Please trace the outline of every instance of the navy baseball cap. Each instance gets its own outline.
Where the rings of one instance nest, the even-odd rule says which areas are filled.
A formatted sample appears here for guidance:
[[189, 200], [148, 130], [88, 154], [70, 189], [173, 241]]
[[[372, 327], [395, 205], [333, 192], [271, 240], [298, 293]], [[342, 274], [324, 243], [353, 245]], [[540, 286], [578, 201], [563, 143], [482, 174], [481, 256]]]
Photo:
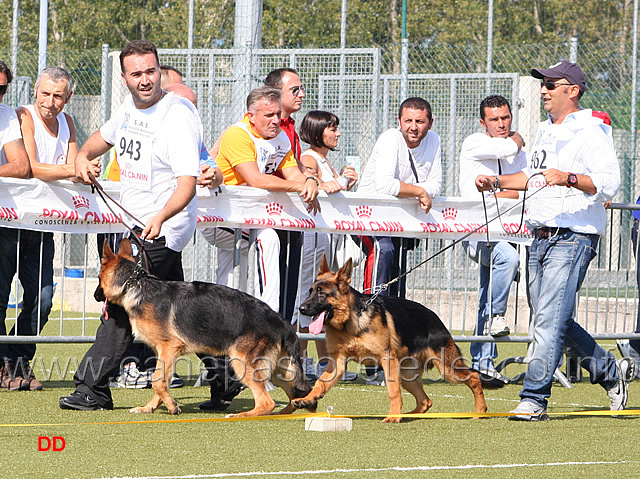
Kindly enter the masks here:
[[532, 69], [530, 74], [534, 77], [540, 79], [544, 79], [544, 77], [551, 78], [564, 78], [572, 84], [579, 86], [581, 92], [583, 93], [588, 89], [586, 83], [585, 76], [583, 70], [575, 63], [570, 62], [566, 60], [561, 60], [561, 61], [553, 65], [546, 69]]

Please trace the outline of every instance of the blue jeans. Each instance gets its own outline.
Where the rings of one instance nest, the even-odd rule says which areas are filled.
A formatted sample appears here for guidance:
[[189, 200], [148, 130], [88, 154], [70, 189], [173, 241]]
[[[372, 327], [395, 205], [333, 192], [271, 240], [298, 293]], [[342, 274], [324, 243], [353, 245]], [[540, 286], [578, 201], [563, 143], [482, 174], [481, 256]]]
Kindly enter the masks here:
[[547, 400], [550, 396], [554, 372], [560, 364], [565, 344], [574, 348], [578, 355], [581, 366], [590, 371], [590, 379], [593, 384], [597, 383], [608, 389], [617, 383], [617, 370], [614, 356], [600, 347], [590, 335], [573, 318], [576, 296], [581, 287], [589, 264], [596, 254], [599, 236], [568, 232], [548, 238], [534, 240], [531, 246], [528, 265], [530, 298], [533, 311], [533, 335], [535, 350], [530, 360], [520, 396], [522, 400], [530, 401], [546, 408]]
[[[479, 294], [479, 305], [475, 335], [482, 335], [489, 317], [490, 305], [492, 315], [504, 315], [506, 311], [510, 287], [518, 272], [519, 264], [519, 253], [512, 245], [505, 241], [491, 243], [491, 248], [488, 247], [486, 242], [477, 242], [476, 255], [472, 255], [467, 243], [463, 244], [472, 259], [479, 264], [479, 275], [480, 279]], [[485, 342], [483, 343], [471, 343], [470, 348], [472, 359], [472, 367], [476, 369], [494, 369], [494, 359], [498, 357], [497, 347], [494, 342]], [[491, 282], [491, 306], [488, 299], [490, 280]], [[489, 262], [494, 262], [492, 270]]]
[[[23, 308], [9, 335], [37, 335], [42, 329], [46, 323], [52, 306], [53, 286], [53, 268], [54, 246], [53, 234], [34, 231], [5, 228], [0, 228], [0, 336], [7, 336], [5, 323], [7, 306], [14, 275], [18, 271], [18, 277], [23, 288]], [[6, 358], [13, 360], [20, 358], [30, 361], [35, 356], [36, 344], [0, 344], [0, 360]]]

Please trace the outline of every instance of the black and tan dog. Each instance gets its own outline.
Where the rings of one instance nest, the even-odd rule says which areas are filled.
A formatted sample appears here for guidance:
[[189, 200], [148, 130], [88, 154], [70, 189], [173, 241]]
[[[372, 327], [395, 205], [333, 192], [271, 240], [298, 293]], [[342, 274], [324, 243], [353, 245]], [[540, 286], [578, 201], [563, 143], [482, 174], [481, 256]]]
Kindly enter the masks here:
[[[133, 408], [131, 412], [153, 412], [163, 403], [171, 414], [179, 414], [180, 410], [168, 391], [167, 380], [171, 377], [175, 362], [181, 355], [193, 352], [229, 356], [236, 376], [252, 390], [255, 403], [254, 409], [230, 416], [240, 417], [271, 414], [276, 404], [266, 390], [265, 381], [271, 380], [285, 391], [291, 401], [279, 413], [289, 413], [295, 410], [291, 403], [292, 399], [306, 396], [312, 388], [305, 381], [299, 357], [300, 346], [292, 326], [265, 303], [243, 292], [219, 285], [197, 282], [163, 281], [145, 271], [135, 263], [130, 242], [125, 238], [121, 243], [119, 254], [115, 255], [105, 240], [98, 288], [95, 294], [97, 301], [105, 300], [122, 306], [128, 314], [134, 334], [155, 350], [158, 359], [153, 378], [154, 397], [144, 406]], [[309, 402], [307, 408], [315, 412], [315, 405]]]
[[365, 361], [373, 360], [383, 367], [391, 406], [385, 422], [399, 422], [400, 418], [390, 416], [402, 413], [401, 385], [416, 398], [416, 408], [410, 413], [424, 413], [431, 407], [432, 402], [423, 390], [422, 374], [426, 367], [430, 369], [437, 365], [441, 373], [448, 381], [465, 383], [472, 391], [475, 398], [475, 411], [481, 413], [488, 411], [479, 374], [467, 367], [459, 349], [445, 326], [434, 312], [415, 302], [395, 297], [379, 296], [372, 301], [370, 295], [361, 294], [350, 286], [352, 267], [351, 259], [336, 273], [331, 272], [324, 255], [319, 274], [311, 289], [309, 296], [299, 308], [302, 313], [315, 318], [309, 330], [319, 330], [324, 323], [328, 353], [331, 358], [328, 369], [318, 380], [313, 389], [305, 398], [293, 400], [293, 405], [301, 408], [315, 405], [342, 376], [348, 360]]

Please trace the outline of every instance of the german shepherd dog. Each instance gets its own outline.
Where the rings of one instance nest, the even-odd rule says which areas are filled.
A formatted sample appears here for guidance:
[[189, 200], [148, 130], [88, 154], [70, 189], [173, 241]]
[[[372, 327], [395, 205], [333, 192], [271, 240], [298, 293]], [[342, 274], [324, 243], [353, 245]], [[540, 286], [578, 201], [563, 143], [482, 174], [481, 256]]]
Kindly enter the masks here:
[[323, 256], [317, 280], [313, 285], [309, 296], [299, 307], [301, 313], [315, 318], [315, 328], [320, 329], [324, 323], [327, 347], [331, 360], [325, 373], [317, 380], [313, 389], [305, 398], [293, 400], [293, 405], [300, 408], [314, 406], [342, 376], [349, 359], [368, 362], [375, 360], [384, 370], [390, 403], [389, 415], [383, 422], [400, 422], [401, 418], [390, 416], [402, 413], [401, 386], [415, 397], [417, 407], [410, 413], [425, 413], [433, 404], [423, 389], [422, 376], [425, 366], [430, 369], [437, 365], [442, 375], [450, 382], [462, 382], [472, 390], [475, 400], [475, 411], [481, 413], [488, 411], [479, 374], [468, 368], [449, 332], [435, 313], [416, 302], [396, 297], [379, 296], [370, 302], [371, 295], [361, 294], [349, 285], [353, 268], [351, 259], [336, 273], [332, 272]]
[[[153, 377], [154, 396], [145, 406], [133, 408], [131, 412], [152, 413], [163, 403], [172, 415], [181, 412], [168, 390], [168, 381], [172, 376], [175, 361], [182, 355], [193, 352], [229, 356], [236, 376], [252, 391], [255, 403], [253, 410], [230, 415], [232, 417], [257, 416], [272, 413], [276, 404], [266, 390], [265, 381], [270, 379], [284, 390], [290, 399], [289, 404], [279, 413], [289, 413], [295, 410], [290, 400], [308, 395], [312, 387], [305, 382], [300, 357], [300, 346], [292, 326], [265, 303], [243, 292], [224, 286], [200, 282], [163, 281], [148, 273], [135, 262], [129, 240], [124, 239], [116, 256], [105, 240], [98, 287], [94, 295], [97, 301], [106, 301], [123, 306], [129, 316], [133, 333], [156, 351], [157, 362]], [[305, 407], [315, 413], [315, 405], [309, 402]]]

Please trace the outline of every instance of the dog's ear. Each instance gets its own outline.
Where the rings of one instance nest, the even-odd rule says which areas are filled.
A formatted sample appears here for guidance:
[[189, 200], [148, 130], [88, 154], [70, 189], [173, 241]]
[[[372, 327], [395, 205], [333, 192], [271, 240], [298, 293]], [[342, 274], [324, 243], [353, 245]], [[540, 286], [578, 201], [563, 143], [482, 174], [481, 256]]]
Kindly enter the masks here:
[[105, 260], [110, 260], [114, 258], [115, 256], [110, 246], [107, 238], [105, 238], [103, 245], [102, 254], [102, 258]]
[[345, 283], [349, 286], [353, 270], [353, 262], [351, 256], [339, 271], [337, 274], [338, 280]]
[[132, 247], [131, 244], [130, 240], [127, 238], [123, 238], [120, 243], [119, 256], [134, 260]]
[[326, 255], [323, 251], [320, 268], [318, 274], [319, 275], [329, 272], [331, 272], [331, 270], [329, 266], [326, 257]]

